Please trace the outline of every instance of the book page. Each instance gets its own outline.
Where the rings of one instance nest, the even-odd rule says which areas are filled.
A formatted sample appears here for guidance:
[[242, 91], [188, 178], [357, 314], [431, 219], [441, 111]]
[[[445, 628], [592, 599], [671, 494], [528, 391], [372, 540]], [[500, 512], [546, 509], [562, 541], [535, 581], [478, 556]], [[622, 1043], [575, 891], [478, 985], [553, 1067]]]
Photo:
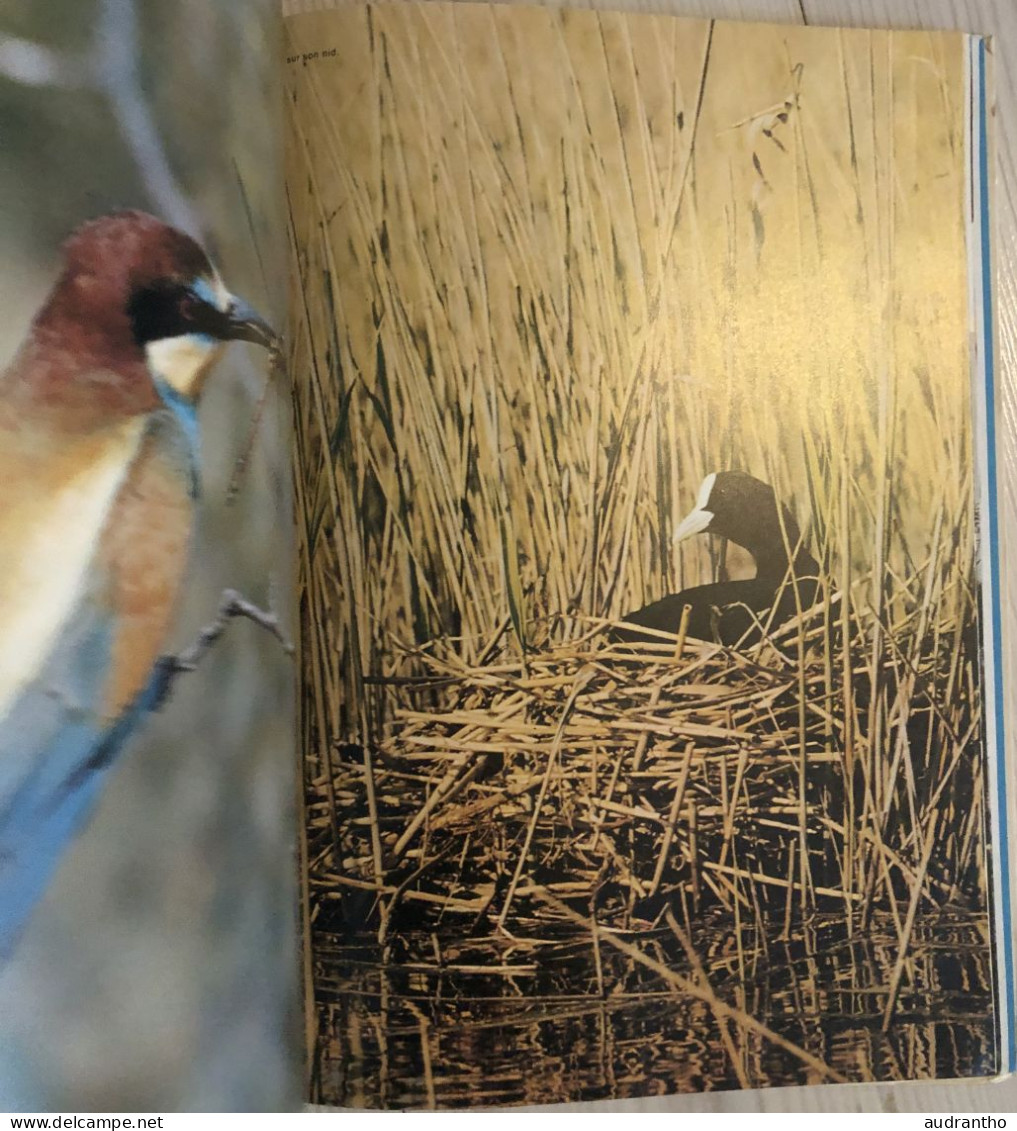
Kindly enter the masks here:
[[403, 1108], [539, 1103], [771, 1085], [989, 1077], [1013, 1066], [1005, 854], [994, 509], [986, 43], [962, 35], [780, 27], [497, 5], [405, 3], [349, 6], [287, 20], [287, 172], [292, 274], [291, 372], [296, 398], [311, 1097], [324, 1103]]
[[293, 663], [284, 645], [292, 636], [288, 392], [272, 361], [285, 303], [280, 132], [280, 22], [274, 0], [228, 5], [10, 0], [0, 16], [0, 581], [0, 1112], [142, 1112], [292, 1109], [299, 1101], [293, 798]]

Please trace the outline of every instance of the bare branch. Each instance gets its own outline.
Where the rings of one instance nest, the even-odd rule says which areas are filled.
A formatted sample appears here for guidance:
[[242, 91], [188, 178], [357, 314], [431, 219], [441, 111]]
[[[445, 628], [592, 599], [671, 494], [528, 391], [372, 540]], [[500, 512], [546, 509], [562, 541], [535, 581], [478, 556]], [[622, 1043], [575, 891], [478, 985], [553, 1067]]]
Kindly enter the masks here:
[[295, 648], [283, 631], [278, 616], [274, 613], [262, 609], [245, 598], [235, 590], [228, 589], [223, 591], [215, 619], [205, 626], [191, 645], [180, 653], [161, 657], [158, 662], [160, 683], [156, 697], [156, 708], [161, 707], [167, 699], [177, 676], [182, 673], [194, 671], [235, 618], [244, 618], [258, 625], [277, 639], [287, 655], [294, 655]]
[[177, 183], [164, 150], [138, 74], [137, 14], [133, 0], [103, 0], [97, 25], [94, 49], [94, 73], [96, 81], [107, 94], [127, 144], [138, 166], [148, 192], [165, 220], [196, 237], [201, 237], [201, 227], [196, 210]]
[[166, 221], [200, 239], [201, 226], [197, 212], [177, 181], [165, 151], [139, 75], [137, 10], [134, 0], [101, 0], [92, 46], [88, 56], [74, 57], [21, 37], [0, 35], [0, 75], [29, 86], [52, 86], [73, 89], [90, 85], [105, 95], [116, 118], [125, 143], [138, 168], [154, 207]]

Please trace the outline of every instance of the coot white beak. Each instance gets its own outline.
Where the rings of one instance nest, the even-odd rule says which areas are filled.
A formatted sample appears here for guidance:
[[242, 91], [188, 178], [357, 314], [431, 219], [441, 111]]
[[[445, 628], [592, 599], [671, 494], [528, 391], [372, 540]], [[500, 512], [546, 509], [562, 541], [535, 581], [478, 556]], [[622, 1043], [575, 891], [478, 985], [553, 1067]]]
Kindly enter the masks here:
[[703, 481], [699, 488], [695, 507], [679, 524], [674, 533], [673, 543], [677, 544], [691, 536], [707, 529], [714, 518], [714, 512], [707, 509], [716, 478], [716, 473], [710, 473]]
[[674, 533], [673, 542], [676, 544], [690, 537], [707, 529], [714, 517], [714, 513], [706, 509], [697, 507], [686, 516], [679, 524]]

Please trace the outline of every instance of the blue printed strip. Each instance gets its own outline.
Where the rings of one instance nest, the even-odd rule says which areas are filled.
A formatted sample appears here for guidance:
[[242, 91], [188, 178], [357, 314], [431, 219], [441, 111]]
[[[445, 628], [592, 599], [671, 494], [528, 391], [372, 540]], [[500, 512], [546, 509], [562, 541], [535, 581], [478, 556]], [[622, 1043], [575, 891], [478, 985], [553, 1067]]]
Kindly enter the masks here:
[[983, 607], [989, 630], [986, 635], [987, 679], [991, 680], [991, 712], [986, 721], [990, 772], [995, 781], [993, 844], [997, 961], [1000, 978], [1001, 1036], [1004, 1072], [1017, 1070], [1017, 1034], [1014, 1027], [1015, 1003], [1008, 826], [999, 540], [997, 445], [995, 407], [995, 355], [990, 212], [990, 163], [989, 159], [986, 40], [980, 36], [969, 39], [971, 78], [968, 95], [974, 102], [972, 173], [975, 179], [972, 195], [974, 235], [981, 269], [975, 294], [980, 320], [975, 327], [984, 401], [984, 485], [982, 509], [988, 528], [982, 531]]

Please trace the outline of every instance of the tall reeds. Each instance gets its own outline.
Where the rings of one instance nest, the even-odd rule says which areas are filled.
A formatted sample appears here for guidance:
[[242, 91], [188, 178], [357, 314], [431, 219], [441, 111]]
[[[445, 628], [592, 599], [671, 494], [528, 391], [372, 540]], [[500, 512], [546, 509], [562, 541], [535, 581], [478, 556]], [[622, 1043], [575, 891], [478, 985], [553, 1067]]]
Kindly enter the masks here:
[[[912, 33], [817, 32], [614, 15], [434, 3], [356, 8], [337, 14], [293, 21], [293, 51], [337, 49], [291, 72], [289, 185], [294, 288], [291, 367], [296, 399], [310, 876], [321, 916], [344, 893], [386, 940], [393, 916], [444, 937], [584, 922], [598, 954], [599, 923], [623, 929], [674, 914], [684, 951], [698, 907], [721, 907], [764, 939], [784, 936], [815, 913], [840, 915], [850, 936], [884, 915], [898, 943], [880, 1008], [887, 1023], [906, 978], [916, 921], [930, 909], [961, 906], [985, 916], [987, 847], [975, 582], [964, 244], [960, 39]], [[799, 520], [825, 574], [819, 602], [757, 646], [737, 652], [674, 636], [634, 657], [606, 644], [603, 626], [665, 593], [746, 568], [737, 551], [702, 538], [673, 550], [670, 534], [707, 472], [738, 466], [771, 483]]]

